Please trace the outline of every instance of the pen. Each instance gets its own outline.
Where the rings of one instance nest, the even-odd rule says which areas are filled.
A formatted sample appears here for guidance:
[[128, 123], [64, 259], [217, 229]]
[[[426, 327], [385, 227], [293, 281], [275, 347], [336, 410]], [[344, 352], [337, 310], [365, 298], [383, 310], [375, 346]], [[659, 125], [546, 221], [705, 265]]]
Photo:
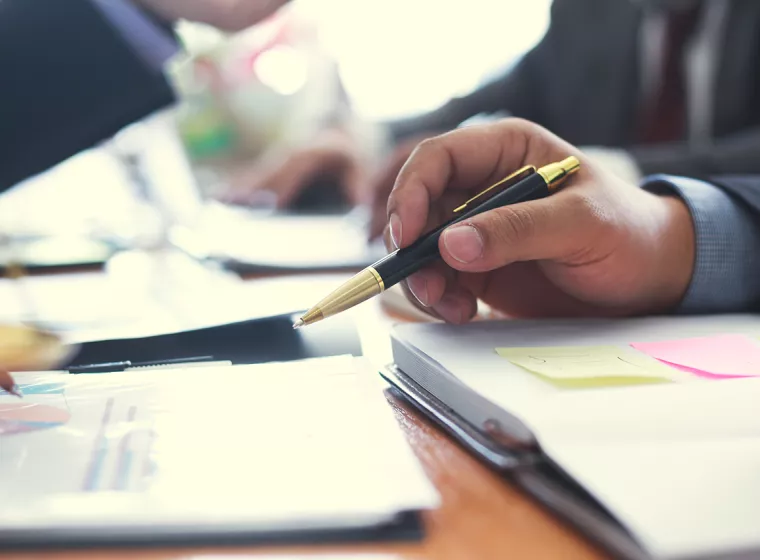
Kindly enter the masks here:
[[10, 373], [6, 370], [0, 369], [0, 387], [3, 391], [8, 393], [17, 397], [22, 397], [18, 387]]
[[67, 370], [69, 374], [84, 374], [105, 373], [122, 372], [135, 369], [146, 368], [159, 368], [163, 369], [171, 367], [190, 367], [196, 365], [204, 366], [205, 367], [219, 365], [231, 365], [231, 361], [214, 361], [214, 356], [197, 356], [191, 357], [141, 362], [133, 362], [128, 360], [113, 362], [98, 363], [70, 366]]
[[525, 166], [475, 196], [454, 210], [455, 217], [419, 239], [409, 247], [398, 249], [357, 274], [320, 301], [295, 322], [293, 327], [298, 328], [312, 324], [351, 308], [381, 293], [409, 276], [440, 256], [438, 245], [440, 235], [447, 228], [456, 223], [496, 208], [546, 197], [556, 191], [563, 181], [580, 167], [579, 159], [571, 156], [559, 162], [552, 163], [537, 169], [533, 166]]

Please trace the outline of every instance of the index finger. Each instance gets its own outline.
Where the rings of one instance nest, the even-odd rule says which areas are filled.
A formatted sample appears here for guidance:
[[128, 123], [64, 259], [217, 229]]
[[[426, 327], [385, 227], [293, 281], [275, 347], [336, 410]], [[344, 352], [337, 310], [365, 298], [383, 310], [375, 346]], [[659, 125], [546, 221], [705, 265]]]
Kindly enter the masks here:
[[422, 234], [428, 219], [430, 206], [436, 203], [447, 189], [475, 189], [485, 184], [491, 184], [523, 165], [528, 151], [531, 134], [537, 134], [538, 127], [517, 119], [509, 119], [495, 123], [464, 128], [426, 140], [419, 144], [400, 171], [388, 201], [387, 214], [398, 247], [407, 247]]

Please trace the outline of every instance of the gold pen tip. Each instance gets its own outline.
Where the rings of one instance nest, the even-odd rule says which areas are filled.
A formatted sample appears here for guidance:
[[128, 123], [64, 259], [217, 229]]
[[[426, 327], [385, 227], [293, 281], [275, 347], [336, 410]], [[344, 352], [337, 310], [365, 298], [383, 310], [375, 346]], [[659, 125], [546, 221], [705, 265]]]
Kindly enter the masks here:
[[301, 328], [305, 324], [302, 318], [299, 318], [293, 325], [293, 329], [297, 329]]

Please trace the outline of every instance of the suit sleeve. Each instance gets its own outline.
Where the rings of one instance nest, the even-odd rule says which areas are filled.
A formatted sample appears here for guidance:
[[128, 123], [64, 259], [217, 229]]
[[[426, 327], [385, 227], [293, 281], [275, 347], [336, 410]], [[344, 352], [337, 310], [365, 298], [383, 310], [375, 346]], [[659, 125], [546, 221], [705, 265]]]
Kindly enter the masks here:
[[151, 68], [88, 0], [2, 0], [0, 4], [0, 128], [0, 190], [5, 190], [24, 179], [47, 169], [69, 157], [111, 136], [125, 126], [175, 101], [171, 88], [159, 69]]
[[690, 285], [679, 308], [682, 313], [710, 313], [760, 311], [760, 177], [720, 177], [708, 182], [687, 178], [662, 175], [649, 177], [643, 184], [643, 188], [655, 194], [680, 196], [689, 208], [695, 229], [696, 241], [695, 267]]
[[743, 132], [716, 139], [709, 144], [702, 146], [692, 146], [686, 143], [678, 143], [646, 147], [633, 147], [628, 151], [644, 174], [659, 173], [686, 175], [697, 178], [703, 178], [728, 173], [745, 173], [760, 174], [760, 128], [753, 128]]

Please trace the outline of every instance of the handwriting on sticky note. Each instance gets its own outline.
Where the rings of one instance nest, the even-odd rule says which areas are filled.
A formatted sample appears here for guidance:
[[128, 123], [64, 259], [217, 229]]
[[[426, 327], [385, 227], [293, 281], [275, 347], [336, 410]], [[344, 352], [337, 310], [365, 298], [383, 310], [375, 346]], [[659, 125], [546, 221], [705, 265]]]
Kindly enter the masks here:
[[555, 385], [567, 388], [582, 388], [669, 382], [669, 368], [646, 355], [623, 348], [611, 346], [571, 347], [496, 348], [497, 353], [514, 364], [542, 377]]
[[749, 337], [739, 334], [726, 334], [721, 335], [642, 343], [631, 343], [632, 347], [660, 361], [702, 377], [713, 378], [723, 378], [760, 376], [760, 345]]

